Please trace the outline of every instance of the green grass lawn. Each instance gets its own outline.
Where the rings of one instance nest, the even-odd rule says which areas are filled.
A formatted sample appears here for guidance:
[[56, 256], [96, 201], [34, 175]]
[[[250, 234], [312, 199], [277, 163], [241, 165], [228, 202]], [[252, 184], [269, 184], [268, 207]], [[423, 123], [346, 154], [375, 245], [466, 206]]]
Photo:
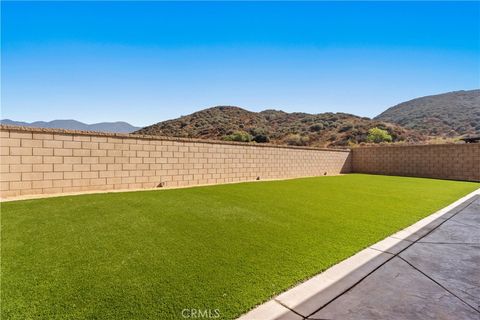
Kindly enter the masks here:
[[256, 182], [183, 189], [74, 196], [3, 203], [1, 207], [1, 287], [2, 319], [181, 319], [182, 309], [218, 309], [222, 319], [235, 318], [260, 303], [443, 207], [479, 187], [477, 183], [411, 178], [352, 174], [344, 176], [311, 178], [268, 182]]

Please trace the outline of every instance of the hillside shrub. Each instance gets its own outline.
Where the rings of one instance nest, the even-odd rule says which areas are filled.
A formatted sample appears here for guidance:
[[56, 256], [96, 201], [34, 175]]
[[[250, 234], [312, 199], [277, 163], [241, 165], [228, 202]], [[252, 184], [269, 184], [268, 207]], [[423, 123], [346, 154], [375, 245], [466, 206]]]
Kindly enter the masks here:
[[310, 131], [315, 132], [316, 132], [320, 131], [324, 129], [324, 125], [321, 123], [316, 123], [309, 127]]
[[367, 142], [379, 143], [382, 142], [392, 142], [392, 137], [388, 132], [388, 131], [375, 127], [376, 128], [372, 128], [368, 131]]
[[252, 136], [252, 140], [258, 143], [268, 143], [270, 140], [269, 136], [265, 129], [263, 128], [254, 128], [250, 130], [250, 132]]
[[333, 133], [332, 133], [328, 139], [329, 141], [333, 141], [332, 142], [337, 140], [337, 134]]
[[252, 140], [258, 143], [268, 143], [270, 141], [269, 137], [265, 134], [255, 134], [257, 135], [253, 136]]
[[303, 146], [307, 145], [309, 141], [309, 137], [307, 136], [302, 136], [298, 134], [291, 134], [286, 137], [286, 142], [288, 145], [299, 146]]
[[345, 132], [353, 128], [354, 127], [352, 123], [346, 123], [342, 125], [338, 131], [338, 132], [343, 133], [341, 132]]
[[252, 141], [252, 136], [248, 133], [244, 131], [236, 131], [224, 137], [223, 140], [228, 141], [249, 142]]

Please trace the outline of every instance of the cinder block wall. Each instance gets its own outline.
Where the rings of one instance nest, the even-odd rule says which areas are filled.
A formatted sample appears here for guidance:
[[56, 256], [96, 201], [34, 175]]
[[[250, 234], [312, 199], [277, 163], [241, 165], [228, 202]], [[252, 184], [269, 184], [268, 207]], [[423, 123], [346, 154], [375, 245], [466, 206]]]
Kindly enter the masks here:
[[252, 181], [259, 177], [263, 179], [279, 179], [310, 176], [334, 175], [351, 171], [350, 150], [320, 149], [249, 144], [176, 138], [166, 138], [76, 131], [5, 126], [0, 126], [1, 197], [5, 198], [26, 195], [121, 189], [154, 188], [163, 183], [163, 187], [172, 187], [247, 181]]
[[441, 145], [411, 145], [362, 147], [352, 149], [352, 172], [404, 176], [423, 177], [471, 181], [480, 181], [480, 144], [443, 144]]

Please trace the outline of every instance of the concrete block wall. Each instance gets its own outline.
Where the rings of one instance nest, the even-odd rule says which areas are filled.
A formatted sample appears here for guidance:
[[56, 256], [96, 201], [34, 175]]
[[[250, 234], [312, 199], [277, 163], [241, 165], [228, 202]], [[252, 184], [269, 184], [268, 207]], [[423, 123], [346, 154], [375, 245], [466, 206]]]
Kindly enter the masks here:
[[280, 179], [311, 176], [333, 175], [351, 172], [351, 158], [349, 150], [338, 150], [251, 144], [204, 140], [116, 134], [7, 126], [3, 125], [0, 129], [1, 198], [17, 197], [24, 195], [62, 193], [103, 190], [172, 187], [251, 181], [258, 179]]
[[361, 147], [352, 149], [352, 172], [365, 173], [419, 177], [472, 181], [480, 181], [480, 144], [453, 144], [431, 145], [401, 145], [383, 146]]

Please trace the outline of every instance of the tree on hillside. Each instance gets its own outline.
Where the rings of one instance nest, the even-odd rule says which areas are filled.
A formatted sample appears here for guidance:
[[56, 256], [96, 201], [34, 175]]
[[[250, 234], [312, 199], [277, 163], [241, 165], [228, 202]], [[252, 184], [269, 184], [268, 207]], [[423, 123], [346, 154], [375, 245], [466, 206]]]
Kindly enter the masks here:
[[382, 142], [392, 142], [392, 137], [388, 132], [388, 131], [375, 127], [376, 128], [372, 128], [368, 131], [367, 142], [379, 143]]

